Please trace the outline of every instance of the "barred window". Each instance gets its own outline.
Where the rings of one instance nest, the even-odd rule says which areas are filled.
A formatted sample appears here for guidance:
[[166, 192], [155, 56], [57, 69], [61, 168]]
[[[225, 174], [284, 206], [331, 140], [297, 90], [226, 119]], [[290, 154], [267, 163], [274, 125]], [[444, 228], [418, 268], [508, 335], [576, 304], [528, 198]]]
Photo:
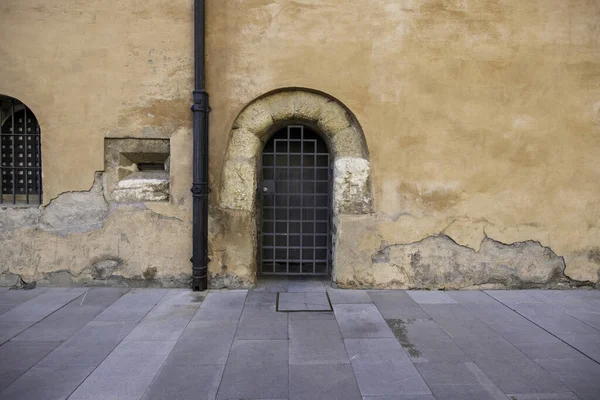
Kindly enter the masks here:
[[28, 107], [18, 100], [11, 97], [0, 95], [0, 204], [42, 204], [42, 181], [40, 128], [36, 117]]

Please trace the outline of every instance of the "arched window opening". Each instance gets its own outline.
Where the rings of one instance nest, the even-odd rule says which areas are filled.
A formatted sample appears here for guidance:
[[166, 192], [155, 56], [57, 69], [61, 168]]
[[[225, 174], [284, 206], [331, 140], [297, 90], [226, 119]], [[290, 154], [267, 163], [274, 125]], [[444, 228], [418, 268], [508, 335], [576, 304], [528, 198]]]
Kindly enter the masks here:
[[14, 98], [0, 95], [0, 204], [29, 204], [34, 205], [41, 204], [42, 197], [41, 144], [39, 123], [31, 110], [21, 102]]

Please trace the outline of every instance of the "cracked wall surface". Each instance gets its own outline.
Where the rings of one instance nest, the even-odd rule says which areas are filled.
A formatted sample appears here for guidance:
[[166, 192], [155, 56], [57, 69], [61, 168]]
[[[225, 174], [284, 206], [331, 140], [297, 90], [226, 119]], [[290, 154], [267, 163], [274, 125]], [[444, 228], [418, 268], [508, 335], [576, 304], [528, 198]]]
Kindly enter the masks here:
[[[381, 0], [365, 6], [363, 0], [286, 0], [207, 1], [207, 89], [210, 94], [210, 276], [213, 287], [250, 286], [254, 281], [256, 243], [255, 198], [244, 187], [256, 185], [255, 155], [276, 116], [282, 121], [292, 117], [311, 121], [345, 153], [334, 161], [341, 197], [337, 197], [334, 279], [341, 285], [383, 287], [557, 286], [600, 282], [600, 172], [597, 167], [600, 150], [600, 38], [597, 33], [600, 8], [598, 1], [498, 0]], [[0, 285], [21, 276], [41, 282], [94, 282], [98, 284], [179, 285], [191, 274], [191, 92], [193, 85], [193, 3], [162, 0], [85, 2], [69, 0], [59, 2], [4, 0], [0, 6], [0, 37], [11, 39], [0, 42], [0, 93], [21, 99], [39, 118], [42, 136], [44, 204], [41, 208], [0, 208]], [[170, 139], [169, 199], [161, 202], [119, 203], [97, 195], [96, 171], [103, 171], [105, 138]], [[256, 99], [285, 88], [307, 88], [339, 101], [307, 95], [290, 104], [264, 98], [263, 106], [235, 120]], [[343, 115], [346, 107], [360, 123], [362, 138]], [[368, 142], [368, 158], [357, 141]], [[229, 193], [220, 193], [226, 181]]]

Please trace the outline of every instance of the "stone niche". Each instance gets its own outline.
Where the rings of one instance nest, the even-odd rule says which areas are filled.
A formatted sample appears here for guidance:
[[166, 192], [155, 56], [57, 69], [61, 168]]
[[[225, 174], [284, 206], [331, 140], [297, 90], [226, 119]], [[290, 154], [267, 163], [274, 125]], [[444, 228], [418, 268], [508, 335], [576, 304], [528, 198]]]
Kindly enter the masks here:
[[105, 138], [105, 164], [104, 185], [106, 198], [111, 201], [128, 203], [165, 201], [169, 201], [170, 179], [170, 146], [169, 139]]

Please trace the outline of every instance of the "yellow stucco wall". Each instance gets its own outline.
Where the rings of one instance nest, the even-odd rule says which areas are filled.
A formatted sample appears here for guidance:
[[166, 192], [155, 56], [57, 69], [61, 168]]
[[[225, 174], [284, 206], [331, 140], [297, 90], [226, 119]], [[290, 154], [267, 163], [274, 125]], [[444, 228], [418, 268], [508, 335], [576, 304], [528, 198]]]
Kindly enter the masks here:
[[[232, 123], [244, 106], [260, 95], [281, 87], [305, 87], [325, 92], [343, 102], [359, 120], [369, 146], [375, 215], [368, 217], [371, 230], [347, 236], [349, 243], [362, 243], [366, 252], [376, 251], [382, 244], [412, 243], [443, 232], [458, 243], [478, 251], [484, 237], [507, 244], [529, 240], [537, 241], [565, 259], [569, 278], [597, 282], [600, 268], [600, 27], [600, 2], [593, 0], [378, 0], [207, 0], [207, 81], [211, 102], [210, 177], [212, 189], [220, 187], [222, 167]], [[172, 197], [169, 204], [145, 204], [156, 213], [181, 220], [182, 228], [177, 231], [188, 234], [191, 217], [191, 114], [189, 110], [193, 81], [192, 0], [109, 0], [101, 2], [22, 0], [4, 0], [0, 5], [0, 92], [27, 103], [39, 119], [43, 136], [44, 198], [46, 203], [65, 192], [91, 189], [95, 171], [102, 171], [104, 137], [171, 137]], [[189, 271], [190, 234], [175, 238], [164, 232], [156, 237], [181, 251], [157, 261], [159, 277]], [[138, 276], [145, 270], [144, 260], [128, 260]], [[161, 227], [140, 218], [141, 230]], [[60, 266], [39, 261], [40, 269], [53, 270]], [[211, 205], [217, 204], [218, 190], [212, 190]], [[374, 280], [391, 281], [389, 274]]]

